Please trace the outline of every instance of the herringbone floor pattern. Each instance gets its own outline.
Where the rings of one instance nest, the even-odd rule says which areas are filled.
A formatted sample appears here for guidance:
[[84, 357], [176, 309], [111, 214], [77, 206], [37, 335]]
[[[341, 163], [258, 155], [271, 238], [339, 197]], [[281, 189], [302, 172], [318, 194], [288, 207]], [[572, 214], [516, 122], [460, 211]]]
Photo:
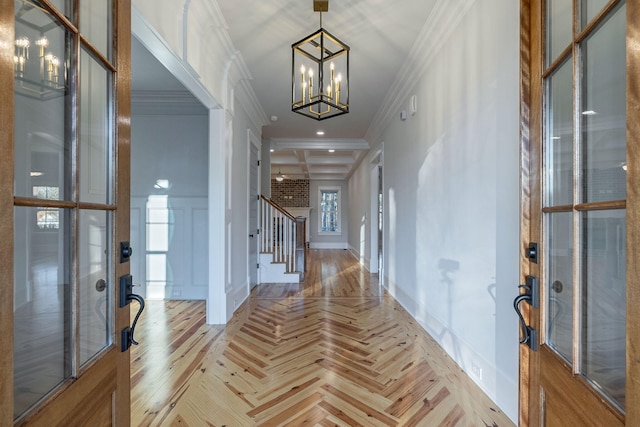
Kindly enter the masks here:
[[[451, 425], [507, 426], [512, 424], [390, 296], [375, 296], [377, 286], [345, 251], [310, 251], [311, 262], [306, 282], [301, 285], [260, 285], [225, 328], [203, 325], [204, 304], [196, 302], [153, 302], [141, 325], [140, 345], [132, 354], [132, 425], [227, 426], [431, 426]], [[161, 342], [153, 338], [157, 333], [165, 337]], [[348, 296], [342, 291], [358, 286]]]

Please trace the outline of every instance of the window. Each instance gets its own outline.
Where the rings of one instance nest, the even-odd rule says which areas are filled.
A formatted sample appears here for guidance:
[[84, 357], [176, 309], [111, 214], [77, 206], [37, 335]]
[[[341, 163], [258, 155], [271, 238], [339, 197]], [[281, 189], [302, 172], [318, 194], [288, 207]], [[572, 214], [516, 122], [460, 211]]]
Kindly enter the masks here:
[[340, 188], [335, 187], [324, 187], [319, 189], [319, 233], [340, 233], [340, 210], [341, 206], [340, 195]]
[[[55, 208], [39, 208], [36, 213], [36, 224], [38, 228], [43, 230], [54, 229], [59, 229], [59, 209]], [[37, 198], [51, 200], [60, 200], [60, 194], [59, 187], [45, 186], [33, 186], [33, 196]]]

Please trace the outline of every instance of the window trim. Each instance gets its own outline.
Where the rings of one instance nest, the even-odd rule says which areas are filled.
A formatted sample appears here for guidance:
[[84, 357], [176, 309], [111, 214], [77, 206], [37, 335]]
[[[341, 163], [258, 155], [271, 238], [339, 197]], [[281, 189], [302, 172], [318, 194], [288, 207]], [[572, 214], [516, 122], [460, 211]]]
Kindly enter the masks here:
[[[341, 201], [342, 191], [342, 186], [318, 186], [318, 235], [342, 235], [342, 205]], [[322, 206], [322, 193], [325, 192], [337, 192], [337, 224], [336, 231], [322, 231], [322, 217], [323, 213]]]

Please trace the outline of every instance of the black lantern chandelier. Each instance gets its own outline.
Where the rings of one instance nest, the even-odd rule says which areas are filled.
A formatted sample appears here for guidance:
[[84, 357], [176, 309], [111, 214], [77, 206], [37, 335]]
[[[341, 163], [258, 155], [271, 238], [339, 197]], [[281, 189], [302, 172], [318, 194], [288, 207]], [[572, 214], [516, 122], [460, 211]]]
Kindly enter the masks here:
[[322, 12], [328, 12], [328, 0], [314, 0], [314, 12], [320, 12], [320, 29], [296, 43], [292, 44], [292, 111], [317, 120], [322, 120], [348, 113], [349, 109], [349, 47], [338, 39], [322, 28]]
[[14, 64], [15, 93], [36, 99], [46, 100], [65, 95], [67, 78], [66, 73], [67, 65], [63, 60], [54, 55], [54, 51], [64, 57], [70, 49], [70, 45], [61, 27], [55, 24], [46, 9], [38, 2], [30, 0], [22, 0], [16, 9], [15, 18], [16, 23], [13, 60]]

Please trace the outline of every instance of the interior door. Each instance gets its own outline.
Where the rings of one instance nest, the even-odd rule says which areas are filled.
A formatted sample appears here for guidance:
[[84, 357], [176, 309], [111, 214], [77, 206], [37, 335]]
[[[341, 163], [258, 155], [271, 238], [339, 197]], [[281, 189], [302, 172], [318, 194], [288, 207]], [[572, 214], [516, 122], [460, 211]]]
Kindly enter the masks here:
[[259, 149], [251, 140], [250, 130], [249, 133], [249, 215], [248, 219], [249, 239], [249, 285], [251, 290], [258, 282], [258, 228], [258, 223], [259, 173]]
[[523, 155], [522, 294], [513, 304], [524, 312], [520, 358], [520, 425], [577, 426], [639, 425], [637, 401], [629, 398], [638, 396], [637, 355], [639, 313], [636, 294], [638, 249], [630, 242], [637, 242], [638, 154], [636, 149], [640, 136], [634, 122], [638, 115], [637, 88], [639, 77], [635, 66], [638, 40], [638, 4], [624, 0], [522, 1], [522, 151]]
[[129, 273], [127, 258], [120, 259], [121, 241], [129, 241], [129, 111], [130, 1], [101, 0], [81, 1], [63, 0], [0, 0], [2, 97], [0, 107], [2, 112], [0, 204], [3, 238], [0, 245], [2, 294], [0, 329], [2, 340], [0, 425], [129, 425], [129, 351], [121, 351], [121, 330], [129, 324], [129, 306], [121, 308], [118, 300], [119, 278]]

